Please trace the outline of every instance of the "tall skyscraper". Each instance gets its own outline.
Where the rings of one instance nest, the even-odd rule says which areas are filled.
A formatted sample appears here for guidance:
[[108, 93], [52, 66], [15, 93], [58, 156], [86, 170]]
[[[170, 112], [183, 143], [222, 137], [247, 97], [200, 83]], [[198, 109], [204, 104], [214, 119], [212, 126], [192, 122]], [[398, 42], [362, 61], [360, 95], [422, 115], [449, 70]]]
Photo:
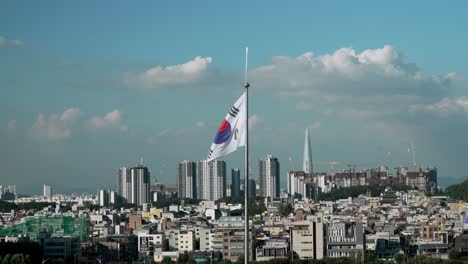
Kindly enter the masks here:
[[141, 205], [145, 203], [150, 203], [150, 174], [148, 168], [142, 165], [138, 165], [135, 167], [131, 168], [131, 186], [132, 192], [130, 204], [131, 203], [138, 205]]
[[234, 197], [241, 197], [240, 190], [240, 171], [238, 168], [235, 168], [231, 169], [231, 196]]
[[123, 203], [129, 203], [131, 199], [132, 188], [131, 187], [131, 171], [130, 167], [124, 167], [118, 168], [118, 191], [117, 189], [118, 194], [122, 200]]
[[49, 199], [53, 198], [52, 197], [52, 187], [49, 185], [44, 184], [43, 187], [43, 194], [44, 198]]
[[197, 192], [196, 187], [197, 183], [196, 178], [196, 163], [192, 161], [185, 160], [180, 162], [178, 166], [177, 187], [178, 195], [180, 198], [189, 198], [193, 199], [197, 198]]
[[248, 188], [248, 197], [255, 197], [256, 195], [256, 186], [257, 188], [256, 181], [253, 179], [249, 179]]
[[202, 160], [197, 162], [196, 168], [197, 182], [196, 186], [197, 190], [197, 198], [201, 200], [210, 200], [211, 186], [212, 186], [211, 181], [210, 167], [209, 163], [205, 160]]
[[5, 186], [0, 185], [0, 199], [7, 200], [14, 200], [16, 197], [16, 187], [15, 185], [11, 185]]
[[113, 190], [110, 190], [109, 193], [109, 204], [112, 205], [116, 205], [120, 203], [119, 198], [120, 198], [118, 194], [118, 193]]
[[226, 161], [215, 160], [210, 162], [210, 167], [212, 183], [211, 194], [211, 200], [215, 201], [226, 196]]
[[308, 128], [306, 128], [305, 133], [304, 151], [303, 162], [303, 171], [306, 173], [310, 173], [311, 175], [313, 171], [313, 167], [311, 149], [309, 135]]
[[225, 161], [215, 160], [210, 162], [204, 161], [197, 161], [197, 195], [198, 199], [208, 200], [213, 201], [217, 200], [226, 196], [226, 165]]
[[275, 197], [279, 197], [280, 193], [280, 167], [278, 159], [269, 155], [264, 159], [259, 161], [259, 166], [260, 196], [265, 197], [269, 197], [273, 198]]
[[289, 171], [288, 174], [287, 184], [288, 192], [292, 197], [297, 197], [295, 198], [304, 197], [309, 197], [311, 192], [310, 174], [306, 173], [303, 171]]
[[98, 198], [99, 206], [109, 206], [109, 194], [106, 190], [100, 189], [102, 190], [98, 190]]

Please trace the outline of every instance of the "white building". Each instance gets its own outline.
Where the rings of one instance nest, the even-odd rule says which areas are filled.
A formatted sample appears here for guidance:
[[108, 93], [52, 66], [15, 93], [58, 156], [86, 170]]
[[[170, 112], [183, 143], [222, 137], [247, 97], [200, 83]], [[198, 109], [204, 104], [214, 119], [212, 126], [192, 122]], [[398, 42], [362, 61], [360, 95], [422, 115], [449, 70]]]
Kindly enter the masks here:
[[178, 250], [179, 248], [179, 238], [180, 230], [178, 229], [169, 229], [165, 231], [166, 236], [168, 240], [169, 249], [167, 250], [171, 251]]
[[178, 196], [181, 198], [189, 198], [193, 199], [197, 198], [197, 191], [196, 186], [197, 182], [196, 169], [196, 164], [192, 161], [185, 160], [180, 162], [178, 166], [177, 185]]
[[277, 158], [275, 158], [269, 155], [264, 159], [259, 161], [259, 170], [260, 192], [260, 196], [265, 197], [279, 197], [280, 191], [280, 166]]
[[226, 196], [226, 165], [225, 161], [215, 160], [210, 162], [205, 160], [197, 162], [197, 197], [204, 200], [213, 201], [217, 200]]
[[52, 187], [49, 185], [44, 184], [43, 187], [43, 194], [44, 198], [49, 199], [53, 198], [52, 197]]
[[131, 171], [130, 167], [122, 167], [118, 169], [118, 189], [117, 191], [122, 200], [123, 203], [126, 203], [130, 201], [131, 197], [132, 190], [131, 187]]
[[322, 259], [324, 256], [324, 243], [325, 245], [324, 237], [324, 233], [323, 216], [319, 213], [317, 217], [304, 221], [298, 222], [294, 222], [291, 228], [292, 243], [292, 247], [293, 251], [298, 255], [300, 259]]
[[294, 197], [308, 197], [310, 191], [307, 189], [309, 188], [308, 181], [310, 181], [309, 176], [310, 178], [310, 174], [307, 174], [303, 171], [289, 171], [288, 174], [287, 189], [289, 194]]
[[113, 190], [112, 189], [109, 193], [109, 202], [112, 206], [113, 205], [119, 204], [119, 197], [118, 193]]
[[98, 196], [99, 206], [109, 206], [109, 194], [106, 190], [102, 190], [102, 189], [98, 191]]
[[210, 241], [211, 235], [211, 229], [207, 228], [201, 228], [197, 227], [196, 230], [196, 236], [199, 240], [199, 247], [200, 251], [210, 251], [211, 249]]
[[181, 252], [188, 251], [192, 251], [194, 250], [195, 240], [194, 232], [192, 231], [187, 231], [179, 233], [178, 240], [178, 251]]
[[138, 251], [143, 254], [150, 256], [154, 256], [157, 251], [164, 251], [165, 234], [163, 233], [154, 234], [150, 234], [143, 232], [139, 233], [138, 234]]
[[131, 203], [137, 205], [141, 205], [145, 203], [151, 202], [150, 197], [150, 174], [148, 168], [141, 164], [131, 168], [129, 167], [123, 167], [119, 168], [118, 173], [118, 188], [117, 193], [121, 198], [123, 203]]

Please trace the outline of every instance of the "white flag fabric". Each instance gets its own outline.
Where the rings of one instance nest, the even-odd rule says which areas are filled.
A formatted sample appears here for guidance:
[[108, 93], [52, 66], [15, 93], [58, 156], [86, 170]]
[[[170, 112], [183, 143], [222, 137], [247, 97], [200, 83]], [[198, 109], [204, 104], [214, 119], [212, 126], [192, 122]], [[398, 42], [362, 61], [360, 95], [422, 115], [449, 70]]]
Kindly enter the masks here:
[[234, 104], [231, 108], [219, 127], [217, 131], [211, 147], [208, 154], [207, 161], [211, 161], [218, 158], [226, 155], [238, 149], [238, 147], [245, 146], [246, 138], [246, 127], [247, 123], [246, 116], [246, 93], [244, 93]]

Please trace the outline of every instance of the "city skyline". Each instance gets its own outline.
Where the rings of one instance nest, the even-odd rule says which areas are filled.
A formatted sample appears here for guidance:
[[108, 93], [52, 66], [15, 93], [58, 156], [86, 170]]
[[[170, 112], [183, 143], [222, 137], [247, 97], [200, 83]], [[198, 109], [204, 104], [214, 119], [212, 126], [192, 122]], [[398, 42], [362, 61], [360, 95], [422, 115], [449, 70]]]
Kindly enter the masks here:
[[[465, 136], [468, 126], [467, 69], [465, 64], [467, 38], [464, 27], [468, 22], [465, 12], [468, 3], [456, 1], [449, 6], [442, 3], [377, 3], [370, 1], [355, 3], [297, 3], [293, 5], [265, 2], [220, 3], [213, 1], [187, 4], [146, 2], [137, 7], [128, 3], [113, 5], [108, 2], [59, 3], [48, 1], [26, 4], [15, 0], [0, 3], [0, 87], [4, 93], [0, 100], [0, 184], [17, 186], [18, 193], [40, 194], [44, 184], [52, 185], [53, 193], [95, 193], [97, 189], [115, 188], [116, 167], [139, 162], [140, 157], [159, 182], [175, 186], [177, 163], [182, 160], [203, 160], [225, 111], [243, 92], [244, 47], [249, 46], [250, 116], [250, 148], [251, 164], [271, 153], [282, 163], [280, 174], [282, 189], [286, 186], [287, 171], [301, 168], [304, 141], [303, 130], [308, 127], [314, 163], [314, 170], [331, 171], [326, 161], [341, 161], [334, 170], [347, 169], [346, 164], [368, 164], [373, 167], [386, 164], [390, 168], [402, 165], [413, 167], [413, 156], [408, 150], [414, 142], [417, 165], [437, 166], [441, 187], [462, 181], [468, 175], [468, 141]], [[239, 152], [224, 158], [228, 168], [243, 168], [243, 154]]]

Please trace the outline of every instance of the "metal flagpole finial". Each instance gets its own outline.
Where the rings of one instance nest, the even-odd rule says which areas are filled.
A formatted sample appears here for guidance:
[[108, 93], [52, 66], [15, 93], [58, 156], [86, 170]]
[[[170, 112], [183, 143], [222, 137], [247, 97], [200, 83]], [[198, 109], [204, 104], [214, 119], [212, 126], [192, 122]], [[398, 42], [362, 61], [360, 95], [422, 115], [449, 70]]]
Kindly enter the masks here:
[[246, 54], [245, 69], [245, 79], [244, 86], [246, 89], [249, 88], [250, 85], [247, 80], [248, 64], [248, 47], [246, 47]]

